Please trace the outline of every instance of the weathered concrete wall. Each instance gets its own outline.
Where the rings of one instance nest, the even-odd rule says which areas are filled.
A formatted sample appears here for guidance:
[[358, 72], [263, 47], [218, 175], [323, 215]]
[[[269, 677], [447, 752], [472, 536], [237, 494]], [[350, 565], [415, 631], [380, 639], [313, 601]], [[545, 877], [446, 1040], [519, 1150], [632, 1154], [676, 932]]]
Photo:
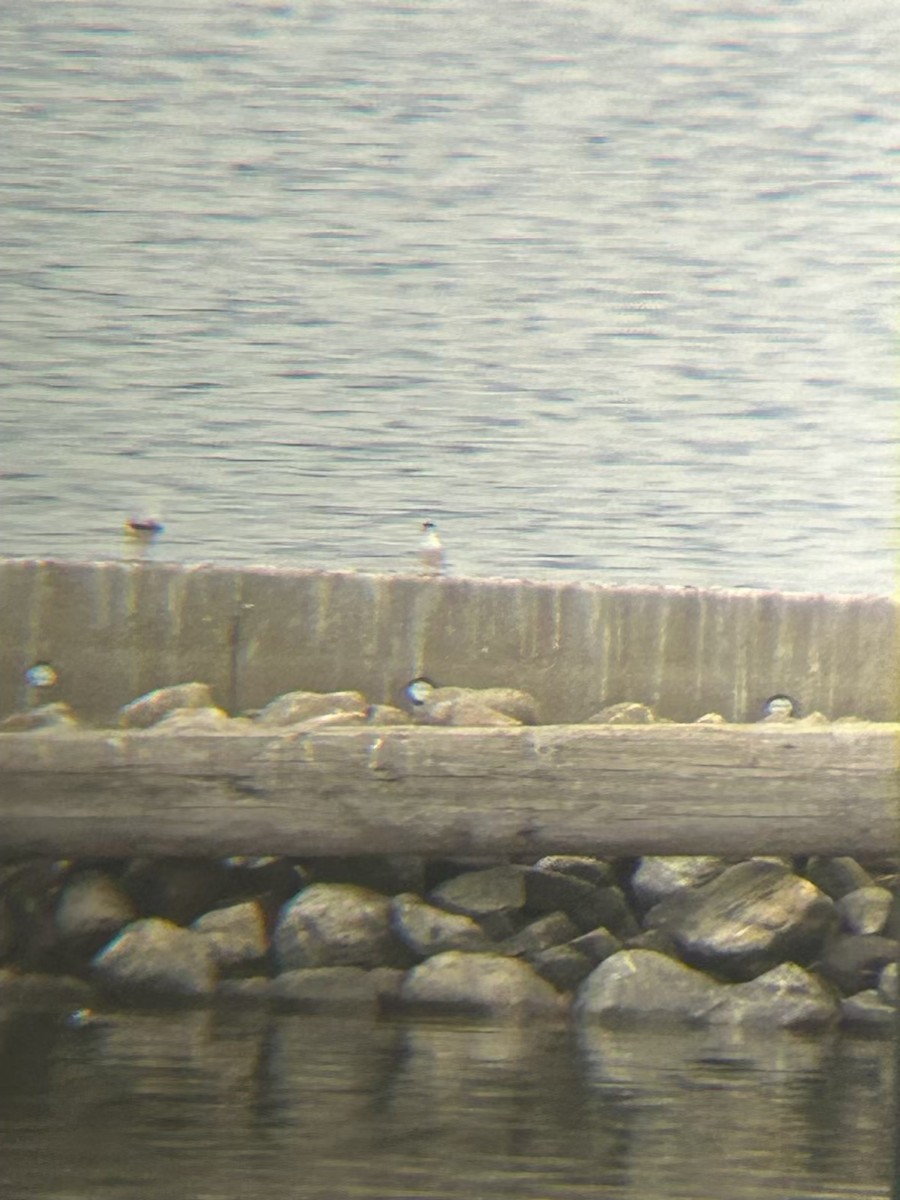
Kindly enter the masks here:
[[605, 704], [627, 699], [651, 703], [662, 716], [688, 721], [712, 709], [732, 720], [757, 719], [762, 701], [780, 691], [832, 717], [853, 714], [873, 720], [897, 720], [898, 604], [886, 597], [851, 597], [476, 579], [118, 562], [82, 563], [0, 559], [0, 716], [29, 703], [23, 673], [38, 660], [53, 664], [60, 681], [45, 698], [67, 701], [89, 720], [108, 721], [120, 705], [154, 687], [194, 679], [210, 682], [219, 703], [233, 712], [260, 705], [290, 689], [360, 689], [372, 701], [395, 701], [402, 685], [422, 673], [441, 683], [473, 686], [516, 685], [536, 695], [546, 722], [580, 721]]

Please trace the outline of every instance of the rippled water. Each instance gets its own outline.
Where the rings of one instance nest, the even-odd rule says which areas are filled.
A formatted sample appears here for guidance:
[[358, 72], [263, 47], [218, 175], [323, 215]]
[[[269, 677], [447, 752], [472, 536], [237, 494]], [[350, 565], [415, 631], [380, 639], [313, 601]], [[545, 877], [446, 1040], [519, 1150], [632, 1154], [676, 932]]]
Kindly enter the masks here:
[[403, 569], [423, 515], [438, 521], [458, 572], [854, 591], [891, 590], [897, 456], [896, 384], [897, 76], [900, 65], [900, 8], [886, 0], [730, 3], [431, 0], [427, 3], [120, 0], [22, 0], [5, 11], [0, 63], [4, 75], [0, 325], [0, 550], [11, 554], [118, 555], [122, 519], [132, 508], [158, 508], [168, 524], [160, 556]]
[[402, 1024], [192, 1013], [183, 1016], [112, 1016], [106, 1029], [70, 1030], [51, 1018], [20, 1014], [0, 1024], [0, 1183], [15, 1200], [145, 1200], [170, 1195], [202, 1200], [365, 1198], [369, 1200], [495, 1200], [501, 1198], [648, 1200], [878, 1200], [889, 1195], [891, 1050], [884, 1042], [695, 1033], [622, 1033], [464, 1024]]

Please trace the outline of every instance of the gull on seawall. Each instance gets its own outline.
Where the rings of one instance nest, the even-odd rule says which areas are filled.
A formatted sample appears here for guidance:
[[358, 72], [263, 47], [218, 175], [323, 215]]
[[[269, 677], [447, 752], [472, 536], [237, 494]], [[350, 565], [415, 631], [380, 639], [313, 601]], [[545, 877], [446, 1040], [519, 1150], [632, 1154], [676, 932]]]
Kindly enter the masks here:
[[422, 525], [422, 536], [419, 547], [419, 562], [421, 573], [432, 574], [442, 574], [445, 568], [445, 559], [443, 547], [433, 522], [425, 521]]

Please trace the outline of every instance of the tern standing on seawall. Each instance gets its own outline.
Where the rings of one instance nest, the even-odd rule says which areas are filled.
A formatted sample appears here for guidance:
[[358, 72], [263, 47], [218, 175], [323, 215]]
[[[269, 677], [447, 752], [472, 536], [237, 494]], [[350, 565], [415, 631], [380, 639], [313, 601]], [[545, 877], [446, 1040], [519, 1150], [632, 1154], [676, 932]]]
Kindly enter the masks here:
[[419, 548], [419, 564], [421, 572], [427, 574], [443, 574], [445, 567], [445, 558], [442, 544], [437, 534], [434, 523], [430, 521], [425, 521], [422, 526], [422, 537]]

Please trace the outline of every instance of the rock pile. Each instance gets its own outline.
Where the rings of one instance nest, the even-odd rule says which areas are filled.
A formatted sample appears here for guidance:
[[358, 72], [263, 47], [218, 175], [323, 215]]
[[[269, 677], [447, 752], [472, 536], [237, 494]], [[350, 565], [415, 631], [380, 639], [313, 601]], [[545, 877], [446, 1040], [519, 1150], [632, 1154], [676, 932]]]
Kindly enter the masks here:
[[[342, 859], [232, 858], [221, 861], [170, 859], [8, 862], [0, 867], [0, 1000], [76, 1005], [241, 1002], [298, 1010], [475, 1012], [522, 1017], [574, 1015], [581, 1020], [612, 1023], [651, 1019], [742, 1024], [809, 1030], [843, 1023], [877, 1029], [891, 1029], [898, 998], [898, 940], [900, 936], [900, 858], [864, 864], [848, 858], [752, 858], [737, 862], [706, 856], [612, 860], [556, 854], [529, 862], [429, 861], [409, 856]], [[215, 705], [209, 686], [194, 682], [158, 690], [123, 707], [119, 728], [142, 735], [294, 733], [344, 725], [424, 724], [493, 725], [537, 723], [535, 700], [513, 688], [440, 688], [419, 679], [404, 708], [369, 704], [359, 692], [288, 693], [255, 712], [232, 717]], [[77, 716], [56, 702], [9, 718], [0, 730], [40, 734], [78, 730]], [[644, 705], [620, 703], [587, 717], [591, 723], [651, 723], [658, 718]], [[782, 706], [763, 719], [799, 721]]]
[[21, 862], [0, 868], [0, 1000], [76, 1005], [243, 1002], [294, 1010], [467, 1012], [517, 1017], [574, 1015], [581, 1020], [621, 1023], [648, 1019], [745, 1024], [810, 1031], [844, 1024], [889, 1030], [897, 1003], [897, 958], [900, 933], [900, 861], [863, 865], [850, 859], [777, 860], [759, 857], [735, 863], [704, 856], [611, 861], [557, 854], [532, 863], [431, 862], [412, 858], [324, 859], [133, 860], [126, 862]]
[[[358, 691], [317, 692], [293, 691], [277, 697], [261, 709], [232, 716], [216, 704], [209, 685], [194, 681], [157, 689], [121, 707], [116, 724], [125, 730], [170, 734], [233, 734], [287, 731], [302, 732], [347, 725], [418, 725], [478, 727], [541, 725], [539, 706], [530, 694], [512, 687], [469, 688], [465, 687], [438, 687], [422, 676], [408, 684], [398, 698], [398, 705], [372, 704]], [[83, 727], [77, 713], [66, 703], [57, 700], [0, 719], [0, 733], [72, 731]], [[611, 704], [585, 716], [580, 725], [635, 725], [672, 724], [646, 704], [627, 701]], [[819, 727], [832, 723], [822, 713], [812, 712], [800, 718], [795, 710], [765, 705], [759, 721]], [[697, 724], [726, 724], [720, 713], [709, 712], [697, 716]], [[838, 723], [858, 721], [853, 715], [836, 718]]]

